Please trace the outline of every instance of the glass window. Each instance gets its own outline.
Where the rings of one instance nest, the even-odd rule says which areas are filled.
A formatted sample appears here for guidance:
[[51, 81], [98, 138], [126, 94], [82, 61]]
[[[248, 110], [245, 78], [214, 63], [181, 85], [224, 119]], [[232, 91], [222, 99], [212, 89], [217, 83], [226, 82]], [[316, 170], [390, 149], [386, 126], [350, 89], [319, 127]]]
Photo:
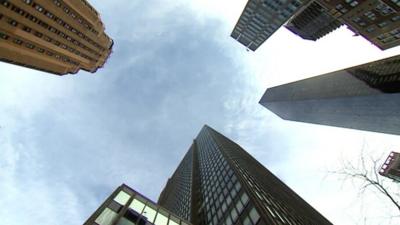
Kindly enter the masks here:
[[145, 209], [143, 211], [143, 216], [145, 216], [149, 222], [153, 223], [154, 219], [156, 215], [156, 213], [155, 209], [151, 207], [148, 205], [146, 205]]
[[244, 219], [243, 224], [244, 225], [252, 225], [249, 217], [248, 216]]
[[231, 214], [231, 216], [234, 223], [237, 219], [238, 217], [238, 215], [235, 208], [233, 207], [230, 214]]
[[239, 184], [238, 181], [235, 185], [236, 192], [237, 190], [238, 192], [241, 188], [240, 182]]
[[181, 221], [176, 217], [171, 215], [169, 221], [168, 225], [179, 225], [179, 221]]
[[241, 200], [244, 205], [248, 205], [247, 204], [249, 200], [249, 198], [247, 194], [245, 193], [243, 193], [241, 197]]
[[123, 191], [120, 191], [114, 199], [117, 202], [122, 205], [125, 205], [128, 201], [130, 197], [130, 195]]
[[227, 206], [225, 202], [222, 204], [222, 209], [224, 213], [227, 209]]
[[129, 207], [141, 214], [143, 209], [145, 205], [144, 203], [135, 198], [132, 202]]
[[159, 212], [157, 215], [156, 219], [154, 223], [156, 225], [167, 225], [168, 221], [168, 217], [165, 215]]
[[260, 218], [260, 216], [256, 209], [253, 207], [250, 212], [249, 215], [253, 223], [256, 224]]
[[230, 195], [231, 193], [232, 198], [234, 199], [235, 198], [237, 193], [235, 189], [232, 189]]
[[135, 211], [131, 209], [128, 209], [125, 214], [124, 216], [124, 220], [125, 219], [131, 222], [132, 223], [126, 223], [126, 222], [122, 224], [135, 224], [139, 218], [139, 213], [138, 213]]
[[217, 216], [216, 214], [213, 218], [213, 224], [216, 225], [217, 225], [218, 219], [217, 220]]
[[222, 217], [222, 212], [220, 208], [217, 212], [218, 219], [221, 219]]
[[136, 224], [123, 217], [118, 221], [117, 225], [134, 225]]
[[228, 194], [228, 189], [226, 188], [224, 188], [223, 192], [225, 196]]
[[225, 222], [226, 224], [227, 225], [232, 225], [232, 220], [228, 214]]
[[238, 200], [238, 202], [236, 204], [236, 209], [237, 209], [239, 214], [243, 211], [244, 207], [240, 200]]
[[107, 208], [106, 207], [100, 215], [99, 215], [95, 221], [97, 224], [102, 225], [111, 225], [118, 214], [111, 210], [112, 209]]
[[227, 196], [226, 201], [227, 205], [229, 206], [231, 204], [232, 200], [230, 196]]

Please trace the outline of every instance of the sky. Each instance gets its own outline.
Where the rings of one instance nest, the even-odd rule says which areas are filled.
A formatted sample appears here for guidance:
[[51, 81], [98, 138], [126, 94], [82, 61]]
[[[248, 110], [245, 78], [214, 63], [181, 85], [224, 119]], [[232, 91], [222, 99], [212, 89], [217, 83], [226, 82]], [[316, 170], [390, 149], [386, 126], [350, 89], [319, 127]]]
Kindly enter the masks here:
[[[82, 224], [119, 184], [125, 183], [155, 201], [203, 125], [207, 124], [238, 143], [333, 223], [342, 225], [397, 224], [399, 220], [389, 202], [373, 191], [368, 191], [363, 195], [358, 192], [358, 182], [344, 182], [342, 178], [329, 172], [341, 169], [342, 161], [357, 162], [362, 148], [365, 154], [384, 158], [389, 152], [398, 150], [400, 142], [399, 136], [287, 121], [283, 121], [258, 103], [266, 88], [398, 54], [400, 47], [382, 51], [343, 27], [315, 42], [306, 41], [281, 28], [255, 52], [249, 52], [229, 36], [246, 2], [245, 0], [191, 0], [135, 0], [104, 1], [92, 0], [93, 6], [100, 12], [107, 32], [115, 41], [113, 52], [106, 65], [95, 74], [85, 72], [61, 77], [0, 62], [0, 191], [0, 216], [1, 224], [14, 225], [36, 224], [49, 225], [63, 224], [70, 225]], [[399, 191], [397, 186], [386, 179], [386, 184], [394, 191]]]

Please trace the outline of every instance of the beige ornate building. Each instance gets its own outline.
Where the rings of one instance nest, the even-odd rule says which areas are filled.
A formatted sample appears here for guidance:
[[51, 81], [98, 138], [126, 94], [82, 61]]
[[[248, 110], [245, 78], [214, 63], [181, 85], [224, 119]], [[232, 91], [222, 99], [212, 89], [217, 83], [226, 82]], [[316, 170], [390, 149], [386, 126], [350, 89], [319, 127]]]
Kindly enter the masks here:
[[113, 44], [113, 40], [104, 33], [105, 28], [100, 19], [98, 12], [85, 0], [0, 0], [0, 61], [7, 62], [59, 75], [72, 74], [76, 73], [81, 69], [94, 73], [99, 68], [104, 65], [111, 52]]

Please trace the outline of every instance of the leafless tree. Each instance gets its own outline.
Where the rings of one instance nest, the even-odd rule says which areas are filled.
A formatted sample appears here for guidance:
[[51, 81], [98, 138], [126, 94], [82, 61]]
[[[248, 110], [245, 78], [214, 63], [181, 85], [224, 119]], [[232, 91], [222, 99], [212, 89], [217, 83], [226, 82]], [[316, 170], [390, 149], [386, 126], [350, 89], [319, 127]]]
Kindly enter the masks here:
[[385, 160], [384, 155], [377, 157], [372, 156], [372, 154], [366, 154], [364, 150], [365, 148], [365, 143], [364, 143], [359, 156], [358, 160], [352, 161], [346, 160], [342, 160], [340, 169], [335, 171], [331, 171], [329, 172], [341, 176], [344, 182], [352, 182], [359, 190], [359, 195], [364, 195], [367, 190], [373, 191], [373, 190], [377, 191], [380, 199], [384, 200], [384, 199], [388, 200], [390, 207], [393, 206], [397, 211], [396, 215], [389, 217], [392, 218], [400, 218], [400, 195], [399, 191], [400, 184], [394, 184], [392, 180], [389, 178], [384, 177], [379, 174], [380, 167]]

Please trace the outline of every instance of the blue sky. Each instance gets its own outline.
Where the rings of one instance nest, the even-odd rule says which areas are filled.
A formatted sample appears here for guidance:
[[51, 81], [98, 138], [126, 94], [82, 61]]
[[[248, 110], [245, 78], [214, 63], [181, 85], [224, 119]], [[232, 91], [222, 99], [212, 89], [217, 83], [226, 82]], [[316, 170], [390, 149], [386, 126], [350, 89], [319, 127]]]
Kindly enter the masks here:
[[357, 189], [351, 184], [345, 184], [337, 177], [327, 176], [327, 171], [339, 168], [341, 159], [356, 160], [363, 143], [367, 143], [367, 150], [378, 156], [400, 147], [398, 136], [284, 121], [258, 104], [265, 88], [400, 53], [400, 49], [396, 48], [383, 52], [344, 28], [330, 34], [317, 42], [304, 41], [282, 28], [255, 52], [248, 52], [229, 35], [246, 1], [157, 0], [139, 1], [92, 1], [93, 5], [101, 14], [107, 32], [115, 41], [114, 51], [106, 65], [95, 74], [81, 72], [76, 75], [60, 77], [0, 62], [0, 189], [3, 193], [0, 197], [0, 216], [2, 224], [13, 225], [38, 224], [46, 225], [63, 224], [82, 224], [87, 218], [118, 185], [124, 182], [154, 200], [204, 124], [212, 126], [242, 146], [335, 224], [362, 224], [362, 215], [368, 215], [367, 224], [392, 223], [382, 211], [390, 206], [383, 200], [376, 202], [378, 198], [373, 193], [363, 198], [357, 197]]

